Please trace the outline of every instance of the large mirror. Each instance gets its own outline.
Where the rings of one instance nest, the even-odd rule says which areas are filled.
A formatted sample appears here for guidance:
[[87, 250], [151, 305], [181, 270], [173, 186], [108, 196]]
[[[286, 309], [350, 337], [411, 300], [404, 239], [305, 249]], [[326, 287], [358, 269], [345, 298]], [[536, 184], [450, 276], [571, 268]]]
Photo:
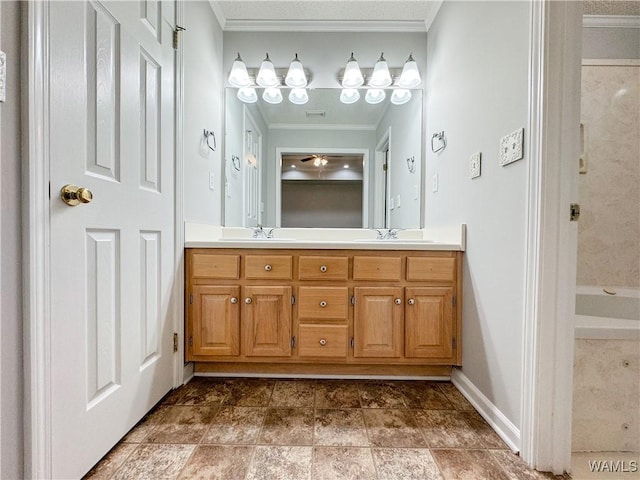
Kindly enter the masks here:
[[378, 104], [368, 104], [364, 98], [350, 105], [340, 102], [340, 89], [308, 89], [309, 101], [301, 106], [287, 101], [288, 90], [283, 90], [284, 100], [276, 105], [264, 102], [259, 89], [257, 103], [243, 103], [237, 97], [237, 89], [227, 88], [225, 120], [225, 225], [250, 227], [258, 224], [279, 227], [370, 228], [421, 228], [423, 141], [423, 99], [421, 90], [414, 90], [409, 101], [399, 106], [390, 102], [391, 90], [387, 91], [386, 99]]

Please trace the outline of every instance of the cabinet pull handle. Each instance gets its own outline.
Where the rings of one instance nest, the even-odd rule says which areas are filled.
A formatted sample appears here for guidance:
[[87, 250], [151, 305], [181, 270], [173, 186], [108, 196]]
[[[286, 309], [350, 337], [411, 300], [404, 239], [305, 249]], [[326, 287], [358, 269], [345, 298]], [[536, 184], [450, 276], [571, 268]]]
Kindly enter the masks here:
[[412, 298], [408, 300], [408, 304], [410, 305], [414, 305], [415, 304], [415, 300]]
[[232, 304], [236, 304], [238, 303], [238, 299], [236, 297], [232, 297], [230, 300], [231, 305]]
[[246, 297], [244, 301], [245, 301], [245, 304], [250, 304], [252, 303], [252, 299], [250, 297]]
[[324, 273], [325, 271], [326, 273], [327, 269], [326, 265], [322, 265], [320, 268], [320, 271]]
[[325, 339], [320, 339], [320, 341], [319, 342], [321, 346], [325, 346], [327, 342]]
[[402, 302], [403, 301], [399, 298], [396, 298], [394, 301], [394, 302], [396, 305], [400, 305]]
[[270, 264], [266, 264], [264, 268], [267, 272], [272, 270], [272, 266]]
[[321, 301], [319, 305], [320, 305], [321, 308], [325, 308], [327, 306], [327, 302], [325, 301]]

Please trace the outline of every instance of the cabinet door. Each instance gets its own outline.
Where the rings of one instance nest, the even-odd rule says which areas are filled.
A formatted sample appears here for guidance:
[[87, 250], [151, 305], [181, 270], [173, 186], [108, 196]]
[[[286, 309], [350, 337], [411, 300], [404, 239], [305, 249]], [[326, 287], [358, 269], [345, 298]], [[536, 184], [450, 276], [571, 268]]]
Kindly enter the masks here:
[[404, 308], [403, 289], [399, 287], [356, 287], [354, 290], [355, 294], [354, 327], [354, 357], [398, 357], [402, 356], [403, 338], [403, 312]]
[[447, 359], [453, 357], [453, 298], [454, 292], [453, 288], [443, 287], [407, 287], [406, 292], [407, 303], [405, 313], [405, 356], [416, 358], [430, 358]]
[[247, 356], [291, 356], [291, 329], [292, 309], [291, 304], [292, 288], [288, 286], [248, 286], [243, 289], [242, 319], [243, 353]]
[[240, 286], [194, 286], [193, 291], [192, 328], [193, 347], [191, 351], [193, 355], [218, 356], [239, 355], [239, 325], [240, 311], [239, 302]]

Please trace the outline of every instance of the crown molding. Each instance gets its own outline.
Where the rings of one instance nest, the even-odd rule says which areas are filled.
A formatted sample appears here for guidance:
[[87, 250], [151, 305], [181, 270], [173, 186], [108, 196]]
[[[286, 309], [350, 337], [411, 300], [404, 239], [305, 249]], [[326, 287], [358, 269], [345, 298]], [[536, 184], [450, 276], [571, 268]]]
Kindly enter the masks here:
[[[226, 19], [222, 26], [224, 31], [265, 32], [346, 32], [353, 33], [357, 32], [398, 33], [419, 32], [423, 33], [427, 31], [427, 24], [424, 20], [414, 21], [367, 21], [345, 20], [326, 21], [318, 20], [238, 20]], [[211, 2], [213, 7], [216, 2]]]
[[605, 15], [583, 15], [583, 27], [590, 28], [640, 28], [640, 16]]
[[217, 1], [213, 0], [209, 0], [209, 4], [222, 30], [224, 31], [226, 26], [227, 20], [222, 9], [219, 5]]

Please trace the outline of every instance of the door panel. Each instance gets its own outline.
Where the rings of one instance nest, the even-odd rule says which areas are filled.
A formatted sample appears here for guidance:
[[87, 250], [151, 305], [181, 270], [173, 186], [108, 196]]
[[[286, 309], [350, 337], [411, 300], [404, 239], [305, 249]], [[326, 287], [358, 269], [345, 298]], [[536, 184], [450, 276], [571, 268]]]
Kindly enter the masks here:
[[[138, 2], [50, 2], [49, 6], [49, 142], [51, 198], [50, 207], [51, 307], [51, 427], [52, 471], [55, 478], [81, 478], [173, 385], [173, 313], [170, 300], [175, 273], [174, 248], [174, 56], [172, 45], [173, 8], [169, 3], [147, 2], [145, 9]], [[88, 188], [93, 194], [92, 202], [71, 207], [61, 201], [59, 190], [66, 183]], [[155, 33], [147, 26], [155, 18]]]
[[239, 302], [240, 286], [194, 286], [193, 290], [194, 302], [191, 319], [192, 325], [193, 349], [193, 355], [239, 355], [240, 351], [239, 341], [240, 337], [240, 306]]
[[403, 289], [399, 287], [356, 287], [354, 291], [356, 300], [354, 310], [354, 357], [402, 357], [403, 339]]
[[243, 304], [242, 321], [242, 331], [244, 354], [248, 356], [291, 356], [291, 325], [292, 315], [291, 301], [292, 287], [249, 286], [244, 288], [243, 296], [245, 300]]
[[423, 287], [419, 288], [406, 288], [407, 303], [405, 318], [406, 335], [405, 356], [410, 357], [447, 359], [452, 357], [453, 353], [452, 341], [453, 337], [453, 289], [445, 287]]

